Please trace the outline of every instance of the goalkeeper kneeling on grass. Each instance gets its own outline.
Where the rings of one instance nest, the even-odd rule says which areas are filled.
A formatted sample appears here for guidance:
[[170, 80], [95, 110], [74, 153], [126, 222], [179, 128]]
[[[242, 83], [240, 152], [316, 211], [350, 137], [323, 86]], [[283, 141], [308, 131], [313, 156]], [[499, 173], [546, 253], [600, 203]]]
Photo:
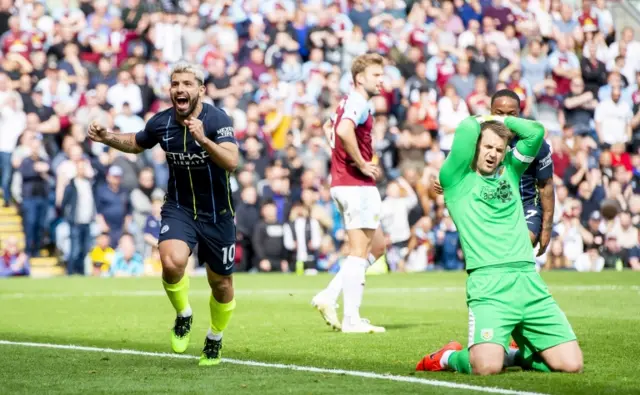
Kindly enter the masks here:
[[[469, 336], [467, 349], [463, 349], [460, 343], [451, 342], [435, 353], [425, 356], [417, 365], [416, 370], [437, 371], [448, 369], [464, 373], [484, 375], [500, 373], [504, 367], [515, 366], [539, 371], [582, 372], [583, 356], [570, 323], [551, 295], [546, 285], [535, 269], [534, 254], [526, 225], [518, 188], [521, 176], [537, 154], [544, 139], [544, 128], [540, 123], [513, 117], [483, 116], [466, 118], [456, 129], [452, 149], [440, 172], [440, 180], [449, 212], [458, 229], [469, 275], [466, 283], [469, 314]], [[508, 151], [507, 144], [514, 132], [519, 139], [515, 148]], [[509, 341], [511, 334], [518, 346], [510, 347]]]

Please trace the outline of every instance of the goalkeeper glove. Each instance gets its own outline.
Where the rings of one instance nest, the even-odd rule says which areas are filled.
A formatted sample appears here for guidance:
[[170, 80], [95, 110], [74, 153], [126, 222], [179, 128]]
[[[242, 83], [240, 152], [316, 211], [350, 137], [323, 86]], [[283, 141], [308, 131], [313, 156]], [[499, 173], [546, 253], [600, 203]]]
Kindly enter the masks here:
[[476, 120], [481, 124], [490, 121], [496, 121], [504, 124], [505, 118], [504, 116], [490, 115], [479, 115], [481, 116], [476, 116]]

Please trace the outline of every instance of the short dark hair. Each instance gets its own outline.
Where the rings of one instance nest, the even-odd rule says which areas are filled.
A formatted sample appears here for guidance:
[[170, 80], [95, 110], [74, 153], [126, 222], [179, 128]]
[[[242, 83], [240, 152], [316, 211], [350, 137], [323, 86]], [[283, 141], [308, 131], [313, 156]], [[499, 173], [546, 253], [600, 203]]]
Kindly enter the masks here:
[[502, 97], [506, 97], [515, 100], [519, 109], [520, 105], [520, 97], [513, 91], [509, 89], [503, 89], [498, 91], [492, 96], [491, 101], [491, 106], [493, 106], [494, 102], [498, 99]]

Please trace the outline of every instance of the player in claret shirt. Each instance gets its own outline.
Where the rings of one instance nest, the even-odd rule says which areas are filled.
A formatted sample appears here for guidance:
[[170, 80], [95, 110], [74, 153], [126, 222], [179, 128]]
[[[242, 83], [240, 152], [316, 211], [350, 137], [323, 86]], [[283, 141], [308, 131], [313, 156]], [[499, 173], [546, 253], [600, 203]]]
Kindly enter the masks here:
[[210, 298], [210, 327], [200, 361], [200, 365], [215, 365], [221, 362], [222, 334], [230, 320], [235, 304], [232, 275], [234, 267], [236, 234], [229, 176], [237, 166], [239, 154], [231, 119], [221, 110], [202, 102], [205, 93], [204, 74], [198, 67], [181, 62], [172, 69], [170, 91], [173, 107], [157, 114], [150, 119], [143, 130], [137, 133], [124, 134], [108, 132], [104, 126], [94, 123], [90, 126], [88, 134], [91, 139], [127, 153], [140, 153], [159, 144], [166, 153], [169, 170], [168, 190], [162, 210], [159, 243], [163, 284], [168, 297], [177, 314], [171, 334], [171, 344], [174, 352], [183, 353], [189, 344], [192, 321], [192, 310], [188, 301], [189, 277], [184, 274], [188, 259], [197, 243], [199, 260], [206, 263], [208, 281], [212, 290]]
[[[369, 98], [380, 93], [383, 74], [383, 58], [376, 54], [365, 54], [354, 59], [351, 70], [354, 83], [354, 90], [340, 102], [327, 136], [332, 149], [331, 168], [331, 194], [343, 216], [349, 244], [349, 255], [343, 260], [339, 271], [326, 289], [322, 291], [313, 298], [312, 303], [318, 310], [329, 325], [346, 333], [376, 333], [385, 332], [385, 328], [372, 325], [366, 320], [361, 318], [359, 310], [363, 295], [365, 280], [365, 273], [369, 265], [384, 255], [384, 238], [380, 225], [381, 198], [376, 185], [376, 179], [379, 175], [379, 167], [372, 162], [373, 156], [372, 130], [374, 122]], [[344, 316], [341, 324], [335, 310], [337, 298], [342, 290], [343, 294]]]

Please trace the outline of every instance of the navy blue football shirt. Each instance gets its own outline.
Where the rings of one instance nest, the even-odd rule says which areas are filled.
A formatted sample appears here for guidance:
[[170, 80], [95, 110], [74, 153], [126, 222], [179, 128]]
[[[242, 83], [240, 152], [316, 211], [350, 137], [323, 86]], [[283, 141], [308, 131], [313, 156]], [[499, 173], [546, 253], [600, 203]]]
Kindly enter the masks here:
[[[529, 205], [540, 207], [539, 192], [537, 186], [538, 181], [544, 181], [553, 177], [553, 164], [551, 156], [551, 151], [549, 145], [546, 141], [544, 141], [537, 155], [532, 163], [528, 167], [521, 178], [520, 185], [520, 191], [522, 202], [525, 207]], [[517, 142], [517, 138], [511, 140], [511, 147], [513, 148]]]
[[[168, 192], [164, 199], [193, 214], [194, 219], [218, 221], [225, 216], [235, 216], [229, 179], [230, 173], [213, 162], [208, 153], [192, 136], [187, 127], [177, 122], [175, 110], [170, 108], [155, 115], [147, 122], [144, 129], [136, 134], [136, 142], [141, 148], [150, 149], [159, 143], [166, 153], [169, 170]], [[232, 119], [222, 110], [203, 102], [203, 108], [198, 118], [202, 121], [205, 135], [216, 144], [227, 142], [237, 143], [235, 138]]]

